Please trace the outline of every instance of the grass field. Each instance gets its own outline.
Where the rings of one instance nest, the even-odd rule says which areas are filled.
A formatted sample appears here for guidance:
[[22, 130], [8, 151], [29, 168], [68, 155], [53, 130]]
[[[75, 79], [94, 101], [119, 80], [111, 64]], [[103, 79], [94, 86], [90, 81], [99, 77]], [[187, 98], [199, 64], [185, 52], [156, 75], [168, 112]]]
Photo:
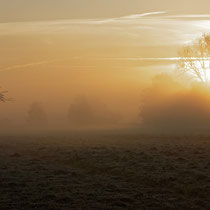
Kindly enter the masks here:
[[107, 133], [75, 133], [70, 135], [34, 136], [0, 137], [0, 209], [9, 209], [22, 210], [39, 209], [43, 210], [54, 209], [149, 209], [210, 209], [210, 137], [195, 136], [191, 137], [150, 136], [146, 135]]

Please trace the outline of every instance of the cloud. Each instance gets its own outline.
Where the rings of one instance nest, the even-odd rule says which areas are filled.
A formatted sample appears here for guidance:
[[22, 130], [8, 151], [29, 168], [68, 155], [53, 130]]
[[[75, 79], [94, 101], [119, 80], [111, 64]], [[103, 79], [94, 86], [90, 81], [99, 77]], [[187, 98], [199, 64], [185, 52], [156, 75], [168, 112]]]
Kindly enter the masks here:
[[98, 36], [102, 40], [108, 40], [113, 42], [113, 44], [120, 42], [122, 45], [126, 43], [130, 46], [157, 46], [166, 45], [168, 46], [182, 44], [194, 39], [201, 34], [210, 32], [210, 21], [209, 19], [210, 15], [200, 15], [196, 14], [188, 15], [166, 15], [166, 11], [159, 11], [155, 12], [151, 12], [140, 14], [133, 14], [126, 16], [112, 18], [96, 19], [69, 19], [63, 20], [41, 21], [28, 22], [8, 23], [0, 23], [0, 36], [15, 35], [37, 35], [44, 36], [42, 35], [50, 36], [54, 35], [61, 36], [78, 37], [78, 35], [84, 38], [89, 36], [93, 37]]

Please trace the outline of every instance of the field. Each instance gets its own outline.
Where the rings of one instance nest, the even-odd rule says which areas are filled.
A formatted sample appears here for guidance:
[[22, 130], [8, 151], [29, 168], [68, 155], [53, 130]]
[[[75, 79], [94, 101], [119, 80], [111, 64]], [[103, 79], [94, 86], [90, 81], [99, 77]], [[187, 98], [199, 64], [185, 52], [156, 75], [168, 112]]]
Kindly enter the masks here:
[[10, 137], [0, 137], [0, 209], [9, 209], [22, 210], [39, 209], [43, 210], [54, 209], [149, 209], [210, 209], [210, 137], [194, 136], [184, 136], [180, 137], [164, 136], [152, 136], [136, 134], [120, 134], [112, 132], [94, 133], [75, 133], [63, 135], [22, 136]]

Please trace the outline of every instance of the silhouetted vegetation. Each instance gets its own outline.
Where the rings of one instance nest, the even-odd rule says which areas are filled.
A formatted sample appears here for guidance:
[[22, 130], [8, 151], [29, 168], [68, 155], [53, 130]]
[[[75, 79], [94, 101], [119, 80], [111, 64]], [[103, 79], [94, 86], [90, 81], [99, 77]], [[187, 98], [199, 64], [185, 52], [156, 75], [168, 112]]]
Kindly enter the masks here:
[[95, 120], [95, 116], [92, 108], [86, 98], [87, 97], [79, 96], [81, 97], [77, 97], [73, 103], [70, 106], [68, 114], [69, 120], [74, 124], [79, 125], [83, 125], [92, 124]]
[[27, 122], [28, 120], [29, 124], [36, 126], [41, 126], [47, 122], [47, 117], [46, 113], [43, 108], [42, 105], [36, 102], [30, 105], [27, 117]]
[[71, 124], [78, 126], [96, 126], [101, 125], [112, 124], [116, 123], [121, 119], [119, 114], [114, 113], [107, 108], [105, 104], [99, 104], [88, 101], [87, 97], [83, 96], [78, 96], [73, 102], [70, 106], [68, 113], [68, 117]]
[[12, 99], [11, 98], [7, 98], [6, 95], [6, 93], [9, 91], [1, 91], [0, 94], [0, 101], [2, 102], [11, 101]]
[[198, 79], [203, 82], [209, 82], [210, 76], [210, 36], [209, 34], [205, 34], [200, 38], [196, 40], [196, 41], [189, 45], [187, 45], [179, 52], [180, 58], [180, 60], [178, 64], [178, 70], [182, 72], [187, 73]]
[[175, 82], [170, 76], [163, 74], [155, 77], [151, 86], [152, 87], [147, 88], [144, 93], [143, 106], [141, 111], [141, 115], [143, 119], [143, 125], [148, 128], [153, 130], [154, 129], [162, 131], [162, 132], [173, 131], [177, 132], [178, 131], [189, 131], [208, 130], [210, 126], [210, 88], [202, 84], [196, 83], [189, 88], [182, 87], [179, 83]]

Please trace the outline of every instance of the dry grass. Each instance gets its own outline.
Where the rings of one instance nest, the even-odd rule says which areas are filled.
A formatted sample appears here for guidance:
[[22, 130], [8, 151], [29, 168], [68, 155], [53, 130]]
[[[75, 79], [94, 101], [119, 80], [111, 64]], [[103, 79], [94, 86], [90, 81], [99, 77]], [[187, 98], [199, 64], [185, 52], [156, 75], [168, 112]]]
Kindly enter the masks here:
[[206, 137], [172, 137], [108, 134], [75, 134], [63, 136], [45, 137], [1, 137], [0, 142], [0, 209], [41, 209], [45, 210], [50, 209], [169, 209], [210, 209], [210, 138]]

